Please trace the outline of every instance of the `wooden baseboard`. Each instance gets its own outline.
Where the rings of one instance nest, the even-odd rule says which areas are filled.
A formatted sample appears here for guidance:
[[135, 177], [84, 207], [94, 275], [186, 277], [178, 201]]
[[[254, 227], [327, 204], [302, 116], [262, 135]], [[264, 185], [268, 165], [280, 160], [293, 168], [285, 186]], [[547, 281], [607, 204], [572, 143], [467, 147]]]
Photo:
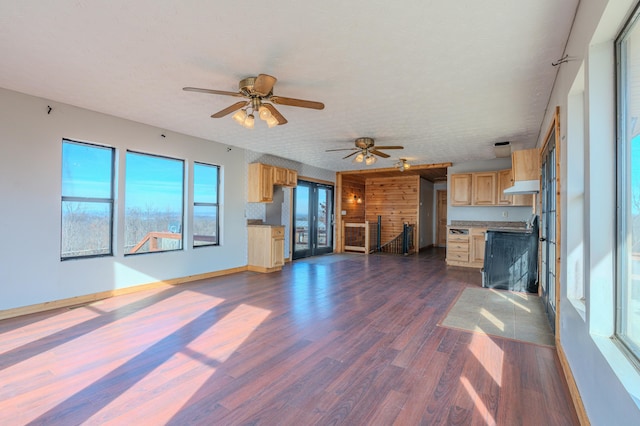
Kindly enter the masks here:
[[12, 309], [0, 310], [0, 320], [25, 315], [66, 307], [84, 304], [120, 295], [167, 286], [172, 286], [204, 279], [207, 279], [232, 274], [248, 270], [247, 266], [233, 268], [188, 276], [168, 280], [136, 285], [124, 288], [110, 290], [102, 292], [68, 298], [26, 306]]
[[269, 268], [260, 266], [250, 265], [247, 268], [248, 271], [264, 273], [269, 273], [273, 272], [280, 271], [282, 270], [282, 266], [277, 266]]
[[588, 426], [590, 423], [582, 400], [566, 356], [558, 339], [556, 339], [556, 348], [558, 356], [570, 393], [579, 421], [582, 426]]

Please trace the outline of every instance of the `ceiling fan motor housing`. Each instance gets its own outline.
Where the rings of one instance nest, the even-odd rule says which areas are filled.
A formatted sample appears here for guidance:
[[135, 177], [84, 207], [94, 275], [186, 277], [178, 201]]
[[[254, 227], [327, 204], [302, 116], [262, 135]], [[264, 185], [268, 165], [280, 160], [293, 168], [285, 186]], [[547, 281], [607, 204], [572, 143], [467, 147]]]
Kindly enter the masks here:
[[257, 77], [247, 77], [239, 82], [239, 89], [243, 94], [247, 96], [251, 96], [255, 94], [253, 88], [254, 90], [254, 86], [256, 78]]
[[373, 139], [369, 137], [360, 137], [362, 138], [357, 138], [355, 142], [355, 145], [359, 148], [365, 149], [373, 147], [374, 143], [374, 139]]

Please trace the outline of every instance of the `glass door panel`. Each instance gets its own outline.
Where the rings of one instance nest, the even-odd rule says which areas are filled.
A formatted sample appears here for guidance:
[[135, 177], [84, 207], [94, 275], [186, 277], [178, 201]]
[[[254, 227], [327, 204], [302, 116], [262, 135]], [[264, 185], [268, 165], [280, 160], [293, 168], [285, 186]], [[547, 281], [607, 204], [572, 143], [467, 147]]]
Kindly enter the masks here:
[[294, 234], [294, 246], [293, 259], [329, 253], [333, 251], [333, 186], [299, 180], [294, 193], [294, 217], [296, 230]]
[[309, 199], [310, 187], [299, 183], [295, 190], [294, 203], [294, 224], [295, 228], [294, 237], [294, 258], [296, 257], [296, 253], [300, 254], [305, 253], [301, 257], [305, 256], [310, 247], [309, 229], [310, 225], [309, 214]]
[[556, 171], [556, 155], [555, 130], [550, 134], [543, 152], [541, 168], [542, 173], [541, 200], [541, 265], [540, 274], [543, 302], [551, 328], [555, 331], [557, 271], [556, 272], [557, 244], [556, 226], [557, 220], [556, 191], [557, 178]]
[[317, 243], [316, 245], [317, 249], [324, 249], [328, 247], [331, 240], [328, 235], [328, 232], [331, 228], [331, 217], [330, 213], [331, 209], [331, 200], [329, 197], [332, 191], [321, 187], [317, 189], [317, 205], [316, 203], [317, 214], [316, 239]]

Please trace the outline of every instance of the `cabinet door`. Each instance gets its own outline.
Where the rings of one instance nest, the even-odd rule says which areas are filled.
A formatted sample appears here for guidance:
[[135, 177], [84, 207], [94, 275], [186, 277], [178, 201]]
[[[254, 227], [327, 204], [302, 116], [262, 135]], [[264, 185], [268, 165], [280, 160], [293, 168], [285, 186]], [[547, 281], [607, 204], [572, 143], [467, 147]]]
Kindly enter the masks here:
[[471, 205], [471, 190], [472, 176], [469, 172], [469, 174], [451, 174], [451, 193], [450, 197], [452, 206], [460, 206]]
[[297, 185], [297, 171], [288, 169], [287, 172], [287, 181], [286, 186], [292, 187], [296, 187]]
[[482, 266], [484, 262], [485, 252], [485, 230], [478, 231], [474, 230], [471, 237], [471, 255], [470, 262], [476, 265], [473, 266]]
[[473, 200], [473, 205], [496, 205], [497, 203], [496, 197], [497, 179], [497, 172], [480, 172], [478, 173], [473, 173], [473, 184], [472, 188]]
[[514, 180], [518, 181], [529, 180], [535, 180], [539, 179], [540, 173], [540, 161], [538, 149], [533, 149], [516, 151], [512, 152], [512, 167]]
[[271, 263], [271, 267], [284, 265], [284, 238], [273, 238], [272, 241]]
[[249, 166], [248, 191], [248, 202], [273, 202], [273, 167], [259, 163], [251, 163]]
[[271, 202], [273, 199], [273, 167], [265, 165], [262, 165], [261, 170], [261, 194], [263, 200]]
[[498, 172], [497, 200], [499, 205], [513, 205], [513, 196], [504, 194], [504, 190], [512, 186], [513, 186], [512, 176], [512, 172], [511, 168], [506, 170], [502, 170]]
[[286, 185], [287, 183], [288, 170], [283, 168], [275, 167], [274, 170], [274, 184], [277, 185]]

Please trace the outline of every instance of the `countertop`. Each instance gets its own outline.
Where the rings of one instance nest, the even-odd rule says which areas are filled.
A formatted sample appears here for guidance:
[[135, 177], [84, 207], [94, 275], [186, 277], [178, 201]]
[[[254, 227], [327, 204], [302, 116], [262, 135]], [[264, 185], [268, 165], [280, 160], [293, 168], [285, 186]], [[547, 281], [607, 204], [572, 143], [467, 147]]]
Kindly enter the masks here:
[[526, 222], [522, 221], [511, 222], [505, 221], [455, 221], [451, 221], [450, 227], [473, 228], [485, 228], [489, 231], [513, 232], [526, 233], [531, 233], [532, 229], [527, 227]]

